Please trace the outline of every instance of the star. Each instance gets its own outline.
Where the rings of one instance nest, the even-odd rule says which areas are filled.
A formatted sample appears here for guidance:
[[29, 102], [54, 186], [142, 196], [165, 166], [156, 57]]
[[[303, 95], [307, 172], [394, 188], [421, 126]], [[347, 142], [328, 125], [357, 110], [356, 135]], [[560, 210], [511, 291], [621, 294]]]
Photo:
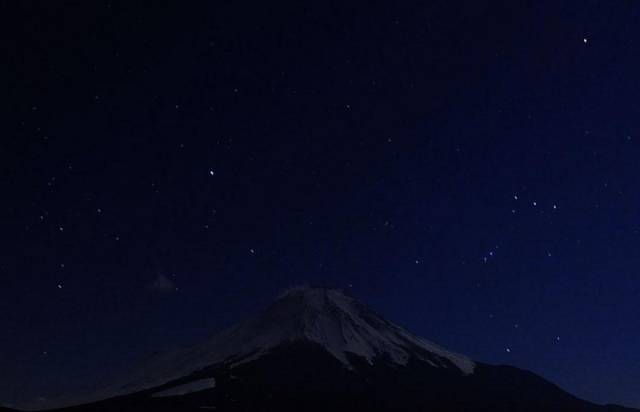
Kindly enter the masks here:
[[210, 176], [214, 176], [215, 174], [216, 173], [212, 170], [209, 170], [209, 172]]
[[508, 347], [507, 346], [506, 351], [507, 353], [511, 353], [511, 349]]
[[583, 38], [583, 43], [586, 44], [588, 43], [588, 39], [586, 38], [587, 37]]
[[63, 287], [61, 283], [59, 283], [58, 285], [57, 283], [57, 288], [60, 289], [64, 288]]

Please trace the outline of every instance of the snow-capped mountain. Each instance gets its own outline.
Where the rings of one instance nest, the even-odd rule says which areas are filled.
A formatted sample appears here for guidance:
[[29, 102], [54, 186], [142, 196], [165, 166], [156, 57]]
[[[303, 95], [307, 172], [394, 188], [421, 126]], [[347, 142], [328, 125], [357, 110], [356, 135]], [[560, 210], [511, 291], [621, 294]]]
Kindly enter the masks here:
[[84, 400], [87, 404], [70, 409], [81, 411], [132, 411], [136, 410], [181, 411], [208, 409], [236, 411], [267, 410], [279, 411], [300, 410], [410, 410], [579, 411], [617, 410], [617, 407], [602, 407], [577, 399], [534, 374], [514, 368], [477, 363], [464, 356], [451, 352], [423, 339], [388, 321], [351, 297], [336, 289], [312, 288], [296, 288], [287, 291], [262, 313], [192, 348], [166, 355], [128, 376], [122, 382], [108, 387]]
[[193, 348], [168, 354], [161, 357], [128, 377], [126, 382], [113, 385], [93, 395], [91, 401], [144, 390], [161, 385], [212, 365], [225, 362], [231, 368], [258, 359], [278, 347], [288, 343], [304, 341], [318, 344], [348, 368], [352, 368], [350, 358], [361, 357], [371, 364], [378, 358], [404, 366], [412, 356], [426, 362], [435, 367], [456, 369], [462, 374], [472, 374], [475, 366], [473, 361], [420, 338], [383, 318], [364, 305], [337, 289], [311, 288], [301, 287], [289, 289], [262, 313], [228, 330]]

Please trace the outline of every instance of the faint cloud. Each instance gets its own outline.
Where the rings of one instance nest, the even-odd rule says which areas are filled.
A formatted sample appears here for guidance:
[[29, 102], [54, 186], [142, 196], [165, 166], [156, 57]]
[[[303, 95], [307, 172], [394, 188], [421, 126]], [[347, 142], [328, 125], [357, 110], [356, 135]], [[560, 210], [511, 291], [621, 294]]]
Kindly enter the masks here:
[[150, 285], [150, 289], [155, 291], [162, 292], [169, 292], [176, 291], [177, 289], [174, 281], [167, 276], [161, 272]]

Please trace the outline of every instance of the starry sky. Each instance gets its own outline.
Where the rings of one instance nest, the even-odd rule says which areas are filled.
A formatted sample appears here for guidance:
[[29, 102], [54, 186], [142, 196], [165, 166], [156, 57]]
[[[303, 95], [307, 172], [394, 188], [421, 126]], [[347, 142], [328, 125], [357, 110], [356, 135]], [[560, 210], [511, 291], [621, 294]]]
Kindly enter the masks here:
[[155, 2], [146, 5], [115, 1], [16, 2], [3, 6], [2, 129], [0, 136], [0, 403], [15, 404], [79, 392], [160, 351], [195, 343], [264, 307], [285, 287], [303, 284], [340, 287], [409, 330], [480, 361], [510, 364], [537, 372], [572, 393], [592, 401], [640, 407], [640, 321], [638, 315], [640, 288], [640, 76], [640, 4], [632, 1], [433, 1], [386, 2]]

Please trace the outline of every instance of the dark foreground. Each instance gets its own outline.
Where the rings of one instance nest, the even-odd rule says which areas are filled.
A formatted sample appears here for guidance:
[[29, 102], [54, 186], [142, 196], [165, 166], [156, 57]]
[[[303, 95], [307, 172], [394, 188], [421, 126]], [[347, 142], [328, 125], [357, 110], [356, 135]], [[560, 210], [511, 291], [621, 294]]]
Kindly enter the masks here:
[[349, 370], [321, 348], [309, 343], [298, 343], [283, 347], [255, 361], [230, 369], [224, 365], [209, 369], [180, 380], [184, 382], [215, 376], [216, 386], [212, 389], [175, 397], [155, 398], [150, 395], [161, 389], [174, 385], [176, 382], [151, 390], [82, 406], [58, 409], [65, 412], [202, 411], [206, 410], [225, 411], [272, 411], [276, 412], [313, 411], [513, 411], [604, 412], [633, 410], [615, 406], [600, 406], [578, 399], [534, 374], [511, 367], [479, 364], [474, 374], [466, 376], [445, 369], [433, 368], [422, 362], [412, 362], [406, 367], [399, 368], [384, 362], [378, 362], [373, 365], [354, 359], [355, 369]]

